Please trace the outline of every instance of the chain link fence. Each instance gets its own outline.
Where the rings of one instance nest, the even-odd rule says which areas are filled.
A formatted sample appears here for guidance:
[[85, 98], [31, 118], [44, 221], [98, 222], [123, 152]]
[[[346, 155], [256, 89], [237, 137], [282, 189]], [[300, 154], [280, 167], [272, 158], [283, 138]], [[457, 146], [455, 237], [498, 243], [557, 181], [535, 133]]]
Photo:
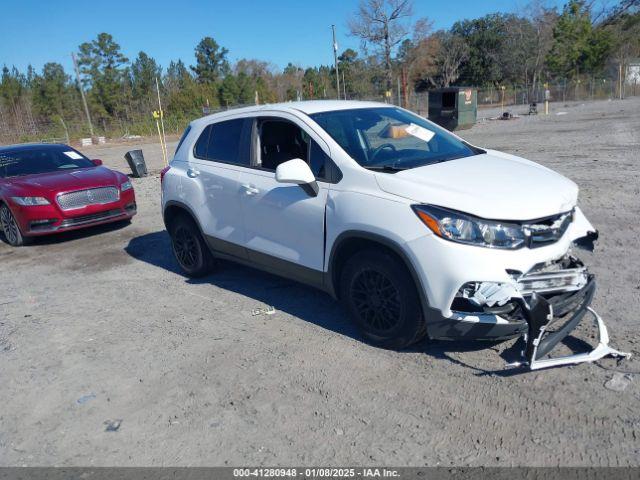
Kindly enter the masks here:
[[[81, 117], [71, 120], [46, 121], [36, 120], [32, 116], [21, 115], [13, 115], [8, 118], [0, 118], [0, 145], [31, 142], [48, 143], [73, 143], [82, 138], [91, 138], [87, 121]], [[153, 118], [147, 119], [143, 118], [136, 120], [117, 119], [109, 121], [94, 121], [94, 137], [103, 137], [126, 140], [142, 137], [152, 137], [158, 135], [157, 126]], [[166, 135], [178, 135], [182, 133], [190, 120], [182, 116], [165, 116], [164, 121]]]
[[618, 79], [602, 78], [591, 78], [568, 81], [564, 80], [552, 82], [532, 88], [528, 86], [516, 85], [505, 85], [501, 87], [491, 87], [478, 89], [478, 106], [500, 106], [525, 105], [544, 102], [545, 98], [545, 91], [549, 90], [549, 100], [553, 102], [583, 101], [603, 100], [623, 97], [640, 95], [640, 84], [636, 81], [632, 83], [626, 82], [622, 84], [622, 92]]
[[[640, 95], [640, 82], [637, 76], [632, 79], [622, 84], [622, 92], [617, 79], [607, 78], [584, 78], [577, 80], [562, 80], [539, 86], [534, 89], [529, 86], [516, 85], [492, 86], [478, 89], [478, 108], [501, 106], [505, 107], [543, 102], [548, 89], [551, 102], [593, 101]], [[32, 113], [27, 101], [9, 106], [0, 102], [0, 144], [6, 144], [32, 142], [71, 143], [90, 136], [86, 120], [80, 111], [73, 120], [59, 118], [47, 121], [37, 120]], [[157, 126], [149, 111], [149, 115], [135, 120], [128, 119], [100, 120], [94, 121], [94, 137], [102, 136], [116, 140], [127, 140], [142, 137], [153, 137], [157, 135]], [[403, 91], [397, 88], [392, 91], [390, 97], [385, 95], [360, 97], [353, 95], [347, 95], [348, 100], [366, 100], [383, 102], [401, 106], [409, 109], [424, 117], [428, 117], [428, 92]], [[166, 135], [179, 135], [193, 118], [225, 109], [209, 110], [203, 107], [203, 111], [190, 116], [183, 113], [167, 112], [164, 120]]]

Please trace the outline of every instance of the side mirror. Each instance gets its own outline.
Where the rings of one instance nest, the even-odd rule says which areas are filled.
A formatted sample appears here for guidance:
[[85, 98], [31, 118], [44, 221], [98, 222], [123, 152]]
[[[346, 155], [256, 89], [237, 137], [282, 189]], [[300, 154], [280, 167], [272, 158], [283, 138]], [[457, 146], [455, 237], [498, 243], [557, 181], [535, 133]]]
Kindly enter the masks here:
[[280, 183], [287, 183], [299, 185], [312, 196], [317, 196], [319, 189], [315, 177], [308, 164], [300, 158], [287, 161], [279, 165], [276, 169], [276, 181]]
[[102, 166], [103, 164], [102, 160], [98, 159], [93, 159], [92, 162], [95, 166]]
[[293, 159], [280, 164], [276, 169], [276, 181], [283, 183], [291, 183], [300, 185], [314, 182], [315, 178], [310, 168], [306, 162], [300, 159]]

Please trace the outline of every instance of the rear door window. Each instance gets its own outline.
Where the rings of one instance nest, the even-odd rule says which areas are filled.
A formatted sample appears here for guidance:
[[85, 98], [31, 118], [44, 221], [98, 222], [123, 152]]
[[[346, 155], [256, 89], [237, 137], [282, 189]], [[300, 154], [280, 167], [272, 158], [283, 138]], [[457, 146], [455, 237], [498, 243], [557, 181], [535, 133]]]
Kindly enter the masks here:
[[249, 166], [249, 155], [243, 154], [245, 149], [241, 149], [241, 143], [245, 119], [234, 119], [220, 122], [209, 125], [203, 132], [198, 140], [194, 149], [194, 155], [198, 158], [218, 162]]

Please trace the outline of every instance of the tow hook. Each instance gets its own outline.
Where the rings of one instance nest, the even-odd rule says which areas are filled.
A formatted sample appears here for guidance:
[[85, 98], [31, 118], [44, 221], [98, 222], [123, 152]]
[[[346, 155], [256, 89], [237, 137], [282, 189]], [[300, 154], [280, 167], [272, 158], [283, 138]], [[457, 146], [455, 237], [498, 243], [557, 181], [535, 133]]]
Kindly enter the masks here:
[[[526, 346], [522, 353], [523, 360], [509, 365], [513, 367], [526, 366], [531, 370], [536, 370], [566, 365], [593, 362], [608, 356], [619, 358], [630, 358], [632, 354], [619, 351], [609, 347], [609, 337], [607, 329], [601, 317], [589, 306], [595, 290], [595, 281], [591, 277], [579, 306], [570, 318], [561, 326], [553, 331], [547, 330], [551, 325], [556, 323], [559, 319], [555, 318], [553, 306], [543, 297], [535, 293], [531, 295], [528, 305], [523, 302], [523, 311], [529, 327], [528, 331], [524, 336]], [[545, 358], [553, 348], [569, 334], [580, 322], [587, 312], [592, 316], [599, 333], [599, 342], [595, 349], [587, 353], [581, 353], [554, 358]]]

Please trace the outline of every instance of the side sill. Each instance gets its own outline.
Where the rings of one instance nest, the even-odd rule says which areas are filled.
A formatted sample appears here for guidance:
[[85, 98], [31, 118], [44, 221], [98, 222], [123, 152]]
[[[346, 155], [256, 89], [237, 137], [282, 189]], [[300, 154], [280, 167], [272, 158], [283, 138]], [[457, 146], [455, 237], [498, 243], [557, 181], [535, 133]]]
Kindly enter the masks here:
[[254, 268], [291, 280], [310, 286], [329, 293], [324, 286], [326, 273], [303, 266], [263, 253], [243, 247], [233, 243], [224, 241], [211, 236], [205, 235], [206, 240], [214, 257], [226, 260], [249, 267]]

